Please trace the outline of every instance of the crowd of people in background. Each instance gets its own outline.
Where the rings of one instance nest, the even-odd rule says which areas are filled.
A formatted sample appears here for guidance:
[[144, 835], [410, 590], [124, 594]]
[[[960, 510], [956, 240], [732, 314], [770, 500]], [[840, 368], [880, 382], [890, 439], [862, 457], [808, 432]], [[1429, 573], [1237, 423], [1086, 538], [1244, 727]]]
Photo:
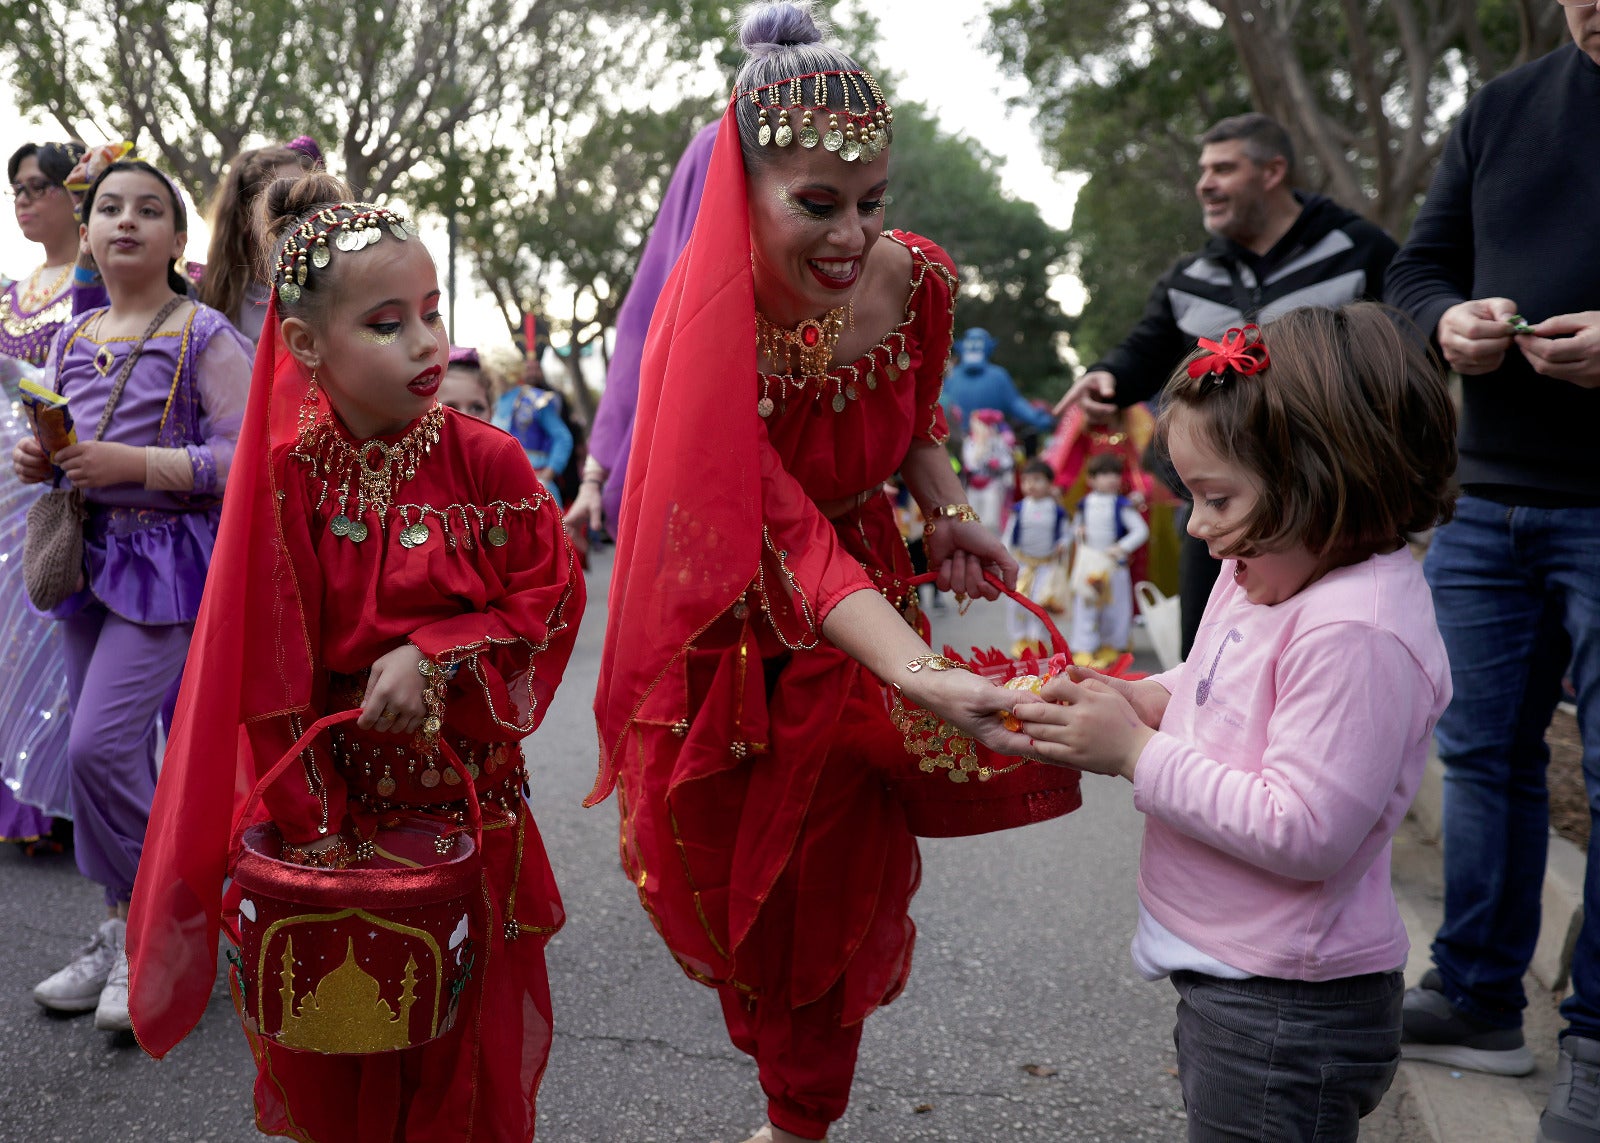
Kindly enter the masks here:
[[[1404, 246], [1351, 208], [1300, 188], [1290, 133], [1259, 112], [1222, 119], [1198, 140], [1196, 196], [1208, 240], [1159, 277], [1137, 324], [1047, 407], [1022, 396], [989, 332], [959, 328], [959, 270], [935, 237], [885, 228], [893, 111], [877, 80], [825, 39], [806, 4], [774, 0], [745, 14], [734, 98], [680, 158], [620, 314], [604, 397], [588, 427], [544, 378], [538, 341], [507, 357], [450, 344], [432, 260], [397, 206], [357, 202], [309, 137], [241, 152], [211, 195], [206, 261], [187, 261], [188, 204], [172, 178], [122, 145], [27, 144], [7, 161], [16, 222], [43, 260], [0, 292], [0, 367], [12, 470], [0, 496], [0, 836], [40, 855], [70, 851], [105, 903], [84, 946], [32, 996], [164, 1055], [193, 1028], [209, 997], [220, 935], [261, 955], [233, 960], [233, 990], [259, 1069], [257, 1124], [305, 1138], [531, 1139], [554, 1015], [543, 946], [564, 921], [559, 893], [525, 797], [523, 741], [542, 721], [578, 634], [589, 536], [617, 543], [597, 697], [600, 767], [588, 805], [616, 796], [623, 869], [675, 963], [714, 993], [731, 1042], [756, 1061], [768, 1116], [747, 1143], [823, 1140], [848, 1103], [864, 1021], [907, 984], [922, 836], [977, 833], [1059, 817], [1077, 808], [1077, 773], [1124, 777], [1146, 822], [1133, 963], [1179, 993], [1175, 1038], [1190, 1139], [1351, 1139], [1405, 1057], [1513, 1076], [1535, 1068], [1521, 1029], [1549, 826], [1544, 733], [1565, 684], [1575, 693], [1589, 801], [1600, 805], [1600, 490], [1589, 462], [1600, 419], [1600, 291], [1588, 151], [1600, 85], [1600, 13], [1563, 0], [1573, 43], [1485, 85], [1463, 111]], [[432, 1024], [390, 1045], [308, 1023], [322, 999], [294, 991], [314, 941], [387, 988], [347, 909], [280, 950], [237, 866], [252, 850], [330, 892], [342, 872], [430, 865], [386, 850], [421, 828], [438, 859], [480, 861], [482, 896], [436, 935]], [[1538, 1132], [1543, 1143], [1600, 1143], [1600, 859], [1592, 851], [1554, 1084]], [[1426, 976], [1405, 989], [1406, 939], [1389, 881], [1389, 844], [1421, 781], [1434, 740], [1444, 775], [1445, 911]], [[1043, 665], [1027, 686], [1003, 687], [932, 649], [927, 612], [947, 594], [1012, 598], [1009, 657]], [[1150, 679], [1125, 677], [1137, 622], [1157, 624], [1158, 586], [1176, 595], [1176, 660]], [[916, 783], [968, 764], [983, 775], [929, 818]], [[1068, 627], [1073, 655], [1056, 662], [1040, 610]]]

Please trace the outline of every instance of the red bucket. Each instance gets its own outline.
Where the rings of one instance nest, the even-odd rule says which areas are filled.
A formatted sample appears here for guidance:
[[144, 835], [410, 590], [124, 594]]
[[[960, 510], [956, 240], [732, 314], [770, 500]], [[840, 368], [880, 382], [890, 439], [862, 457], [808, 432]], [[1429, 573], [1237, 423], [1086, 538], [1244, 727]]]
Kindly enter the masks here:
[[[927, 712], [909, 703], [893, 688], [886, 688], [886, 699], [897, 722], [907, 735], [906, 749], [885, 751], [892, 760], [885, 777], [903, 804], [912, 833], [925, 837], [968, 836], [1012, 828], [1062, 816], [1080, 807], [1079, 771], [998, 754], [979, 743], [971, 742]], [[946, 646], [944, 654], [999, 684], [1026, 674], [1044, 674], [1049, 664], [1036, 658], [1013, 659], [997, 650], [976, 653], [969, 663]], [[988, 574], [989, 582], [1037, 616], [1047, 628], [1054, 654], [1069, 655], [1068, 644], [1047, 611]], [[1107, 674], [1120, 674], [1133, 661], [1126, 655]], [[933, 582], [937, 576], [931, 572], [908, 581], [911, 585]]]
[[445, 762], [461, 775], [468, 797], [469, 829], [418, 813], [382, 819], [369, 854], [343, 869], [312, 868], [281, 860], [282, 837], [271, 821], [246, 826], [263, 791], [297, 760], [313, 737], [332, 725], [359, 717], [356, 709], [321, 718], [259, 782], [235, 826], [233, 878], [236, 906], [236, 997], [246, 1029], [285, 1048], [324, 1054], [370, 1054], [408, 1048], [434, 1040], [453, 1027], [461, 992], [470, 980], [482, 935], [482, 814], [470, 776], [447, 742], [438, 743]]

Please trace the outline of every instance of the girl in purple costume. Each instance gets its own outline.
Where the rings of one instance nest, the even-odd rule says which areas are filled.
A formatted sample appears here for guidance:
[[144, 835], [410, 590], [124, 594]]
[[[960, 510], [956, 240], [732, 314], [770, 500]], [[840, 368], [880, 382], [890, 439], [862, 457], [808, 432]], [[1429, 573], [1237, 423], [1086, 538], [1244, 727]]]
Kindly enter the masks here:
[[[54, 624], [38, 616], [27, 604], [22, 578], [22, 554], [27, 510], [38, 496], [38, 489], [0, 477], [0, 839], [35, 847], [54, 830], [51, 816], [71, 817], [65, 742], [68, 730], [66, 677], [61, 638]], [[7, 169], [17, 224], [25, 237], [44, 246], [44, 264], [0, 293], [0, 372], [7, 390], [0, 411], [0, 446], [8, 451], [32, 432], [16, 400], [18, 379], [35, 374], [44, 364], [55, 336], [72, 311], [72, 270], [78, 247], [78, 229], [70, 196], [62, 184], [84, 149], [80, 143], [25, 144], [9, 158]]]
[[[59, 1011], [95, 1011], [98, 1028], [127, 1029], [127, 970], [122, 937], [156, 779], [156, 720], [164, 696], [183, 665], [215, 538], [221, 499], [245, 406], [251, 367], [251, 346], [216, 309], [185, 300], [188, 284], [173, 266], [187, 239], [182, 200], [165, 176], [143, 162], [117, 162], [106, 168], [84, 198], [82, 232], [104, 281], [111, 305], [74, 317], [60, 330], [47, 372], [68, 401], [83, 440], [55, 454], [54, 462], [88, 499], [83, 587], [53, 612], [64, 633], [72, 714], [68, 745], [79, 870], [104, 887], [108, 916], [88, 948], [33, 990], [39, 1004]], [[90, 440], [128, 353], [168, 303], [176, 305], [137, 358], [103, 440]], [[24, 481], [48, 481], [53, 469], [31, 438], [15, 446], [12, 465]]]

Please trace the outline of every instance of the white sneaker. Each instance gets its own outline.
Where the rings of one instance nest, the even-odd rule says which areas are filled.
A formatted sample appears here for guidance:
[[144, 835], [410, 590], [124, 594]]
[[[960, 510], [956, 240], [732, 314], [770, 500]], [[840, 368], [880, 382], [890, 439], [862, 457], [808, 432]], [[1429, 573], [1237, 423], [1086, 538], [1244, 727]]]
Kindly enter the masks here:
[[103, 1031], [124, 1032], [132, 1029], [128, 1006], [129, 996], [129, 964], [123, 941], [118, 939], [115, 958], [105, 985], [99, 997], [94, 1019], [95, 1027]]
[[49, 1009], [66, 1012], [83, 1012], [95, 1009], [116, 961], [125, 958], [123, 952], [126, 926], [123, 920], [112, 918], [102, 923], [91, 942], [77, 952], [69, 964], [41, 982], [33, 990], [32, 996], [38, 1004]]

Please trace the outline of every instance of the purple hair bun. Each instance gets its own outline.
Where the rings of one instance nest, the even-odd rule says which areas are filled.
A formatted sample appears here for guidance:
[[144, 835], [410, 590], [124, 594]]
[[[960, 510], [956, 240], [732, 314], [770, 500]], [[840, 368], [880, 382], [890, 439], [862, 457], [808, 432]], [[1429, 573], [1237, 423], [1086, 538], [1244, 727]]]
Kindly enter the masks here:
[[809, 5], [786, 0], [777, 0], [747, 10], [739, 29], [740, 43], [753, 59], [761, 60], [793, 47], [820, 43], [824, 37], [812, 14]]
[[301, 135], [285, 144], [286, 148], [300, 153], [310, 160], [314, 165], [320, 166], [325, 164], [323, 152], [318, 144], [310, 136]]
[[453, 366], [461, 365], [471, 368], [481, 368], [478, 351], [474, 348], [451, 346], [448, 356], [448, 365]]

